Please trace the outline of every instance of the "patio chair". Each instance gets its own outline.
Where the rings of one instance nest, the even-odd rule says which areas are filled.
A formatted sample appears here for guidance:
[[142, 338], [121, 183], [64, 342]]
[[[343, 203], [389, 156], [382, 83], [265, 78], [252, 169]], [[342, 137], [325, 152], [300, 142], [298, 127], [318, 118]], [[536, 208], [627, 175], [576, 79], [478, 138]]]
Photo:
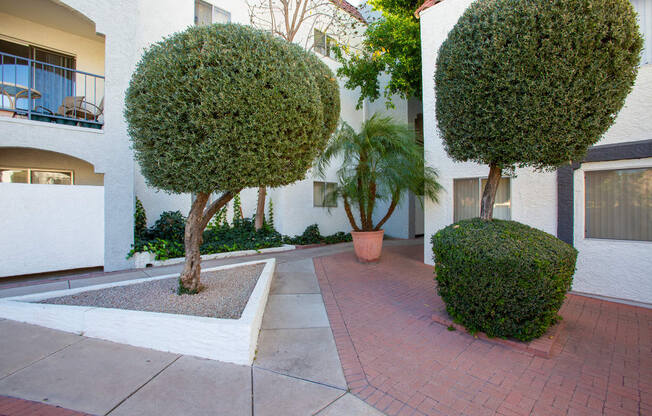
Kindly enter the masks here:
[[[88, 102], [84, 96], [67, 96], [57, 110], [56, 115], [82, 120], [86, 120], [94, 122], [98, 122], [98, 118], [103, 115], [103, 104], [104, 98], [101, 100], [99, 105]], [[95, 126], [94, 123], [81, 123], [85, 127]], [[64, 124], [76, 123], [70, 120], [59, 120], [62, 122], [69, 122]]]

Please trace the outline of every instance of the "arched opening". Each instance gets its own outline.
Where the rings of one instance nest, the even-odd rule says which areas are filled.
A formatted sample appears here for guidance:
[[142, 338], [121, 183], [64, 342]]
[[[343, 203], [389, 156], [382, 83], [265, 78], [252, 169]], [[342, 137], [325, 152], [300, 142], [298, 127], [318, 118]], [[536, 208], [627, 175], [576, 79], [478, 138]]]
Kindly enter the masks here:
[[16, 118], [27, 118], [38, 121], [92, 128], [101, 128], [104, 120], [104, 75], [105, 38], [95, 32], [95, 24], [84, 15], [58, 2], [47, 0], [0, 0], [0, 49], [0, 115]]
[[11, 183], [49, 184], [72, 185], [80, 185], [103, 186], [104, 175], [95, 173], [93, 165], [83, 160], [60, 153], [30, 148], [6, 147], [0, 149], [0, 182]]
[[14, 276], [104, 266], [104, 197], [103, 174], [95, 174], [93, 165], [83, 160], [60, 153], [30, 148], [5, 147], [0, 150], [0, 227], [3, 231], [0, 241], [0, 251], [3, 255], [0, 277]]

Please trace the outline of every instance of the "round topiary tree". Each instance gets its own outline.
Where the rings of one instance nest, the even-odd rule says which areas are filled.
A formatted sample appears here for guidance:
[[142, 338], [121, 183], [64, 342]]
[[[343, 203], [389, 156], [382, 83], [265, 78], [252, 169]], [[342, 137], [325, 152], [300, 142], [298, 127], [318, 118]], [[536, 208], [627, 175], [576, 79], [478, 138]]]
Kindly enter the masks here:
[[[203, 231], [213, 215], [243, 188], [265, 186], [277, 187], [302, 179], [314, 158], [326, 144], [328, 137], [324, 137], [324, 112], [319, 85], [307, 60], [305, 51], [298, 46], [259, 30], [244, 26], [228, 24], [194, 27], [173, 35], [153, 45], [145, 52], [132, 77], [126, 96], [125, 114], [136, 158], [149, 185], [174, 193], [194, 193], [194, 199], [186, 223], [184, 240], [186, 261], [180, 279], [180, 291], [194, 293], [200, 289], [200, 247]], [[210, 195], [219, 191], [219, 196], [207, 206]]]
[[549, 234], [517, 222], [499, 220], [487, 221], [477, 218], [458, 222], [439, 231], [432, 237], [432, 246], [436, 261], [436, 271], [439, 293], [446, 304], [447, 311], [455, 321], [463, 325], [472, 332], [481, 331], [490, 336], [507, 338], [512, 337], [525, 341], [541, 336], [549, 326], [558, 320], [557, 314], [571, 285], [577, 254], [574, 248]]
[[633, 8], [629, 0], [478, 0], [467, 9], [439, 49], [436, 65], [435, 84], [437, 122], [448, 154], [457, 161], [472, 161], [490, 165], [490, 172], [481, 203], [481, 218], [492, 219], [496, 191], [503, 169], [530, 166], [539, 169], [554, 168], [573, 160], [581, 160], [588, 147], [597, 142], [614, 121], [635, 81], [642, 44]]
[[[325, 142], [320, 144], [318, 148], [323, 149], [332, 135], [336, 128], [339, 120], [340, 112], [340, 102], [339, 87], [336, 79], [334, 75], [327, 65], [312, 52], [304, 51], [305, 61], [309, 69], [313, 74], [316, 83], [320, 91], [320, 95], [323, 111], [323, 131], [321, 137]], [[263, 224], [265, 205], [266, 190], [265, 186], [259, 187], [255, 223], [256, 230], [262, 228]]]

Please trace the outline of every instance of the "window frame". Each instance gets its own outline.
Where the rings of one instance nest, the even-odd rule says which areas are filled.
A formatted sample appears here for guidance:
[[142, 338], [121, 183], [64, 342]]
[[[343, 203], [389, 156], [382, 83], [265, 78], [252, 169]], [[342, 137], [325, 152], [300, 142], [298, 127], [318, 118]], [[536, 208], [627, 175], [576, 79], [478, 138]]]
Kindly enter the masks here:
[[32, 171], [43, 172], [66, 173], [70, 174], [71, 184], [53, 184], [56, 185], [73, 186], [75, 183], [73, 170], [63, 169], [37, 168], [15, 167], [4, 166], [0, 166], [0, 170], [22, 170], [27, 171], [27, 176], [28, 182], [25, 183], [21, 182], [0, 182], [1, 183], [19, 183], [32, 185]]
[[232, 16], [229, 11], [216, 6], [210, 2], [205, 0], [195, 0], [194, 5], [195, 5], [194, 16], [194, 25], [196, 26], [198, 25], [196, 9], [196, 3], [202, 3], [207, 6], [211, 7], [211, 25], [216, 23], [215, 19], [216, 13], [221, 13], [227, 17], [227, 23], [232, 23]]
[[[313, 181], [313, 188], [312, 186], [313, 192], [313, 207], [318, 208], [338, 208], [338, 199], [336, 196], [332, 199], [333, 203], [328, 205], [327, 191], [328, 185], [332, 185], [336, 191], [337, 187], [337, 182], [319, 181]], [[316, 200], [315, 185], [319, 184], [324, 187], [322, 191], [323, 199], [320, 205]]]
[[[640, 166], [628, 163], [618, 163], [617, 165], [609, 164], [605, 166], [592, 166], [586, 169], [581, 169], [581, 184], [582, 188], [581, 205], [576, 207], [582, 211], [575, 210], [574, 215], [581, 215], [581, 229], [575, 228], [574, 233], [580, 232], [581, 238], [585, 240], [617, 242], [651, 244], [652, 240], [625, 239], [623, 238], [589, 236], [589, 224], [587, 212], [588, 210], [588, 196], [587, 175], [596, 172], [611, 172], [631, 170], [648, 170], [652, 171], [652, 165], [644, 164]], [[592, 162], [595, 163], [605, 163], [603, 162]]]
[[[474, 176], [470, 177], [459, 177], [453, 178], [453, 220], [455, 223], [455, 203], [456, 199], [455, 188], [455, 181], [460, 180], [476, 180], [478, 184], [478, 197], [477, 216], [475, 217], [480, 217], [481, 209], [481, 205], [483, 190], [482, 182], [488, 180], [487, 176]], [[509, 218], [506, 220], [512, 220], [512, 194], [513, 196], [512, 187], [512, 177], [508, 176], [501, 176], [501, 180], [506, 179], [508, 180], [509, 200]], [[494, 210], [497, 203], [494, 200]], [[464, 220], [461, 219], [457, 221]]]
[[[313, 50], [323, 56], [332, 58], [331, 49], [331, 44], [337, 43], [337, 40], [333, 37], [322, 31], [314, 27], [313, 34]], [[318, 46], [317, 43], [318, 33], [320, 38], [323, 38], [323, 44]]]

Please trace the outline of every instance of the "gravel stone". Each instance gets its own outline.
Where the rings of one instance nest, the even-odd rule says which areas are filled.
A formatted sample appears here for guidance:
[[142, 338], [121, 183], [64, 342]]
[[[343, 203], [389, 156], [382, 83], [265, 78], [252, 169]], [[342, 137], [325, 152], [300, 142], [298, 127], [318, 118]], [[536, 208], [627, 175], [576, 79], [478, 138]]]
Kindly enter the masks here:
[[83, 292], [78, 294], [42, 300], [36, 303], [67, 305], [88, 306], [168, 313], [220, 318], [239, 319], [263, 269], [265, 264], [258, 264], [201, 273], [201, 282], [204, 287], [197, 295], [177, 295], [178, 277], [164, 279], [128, 285]]

